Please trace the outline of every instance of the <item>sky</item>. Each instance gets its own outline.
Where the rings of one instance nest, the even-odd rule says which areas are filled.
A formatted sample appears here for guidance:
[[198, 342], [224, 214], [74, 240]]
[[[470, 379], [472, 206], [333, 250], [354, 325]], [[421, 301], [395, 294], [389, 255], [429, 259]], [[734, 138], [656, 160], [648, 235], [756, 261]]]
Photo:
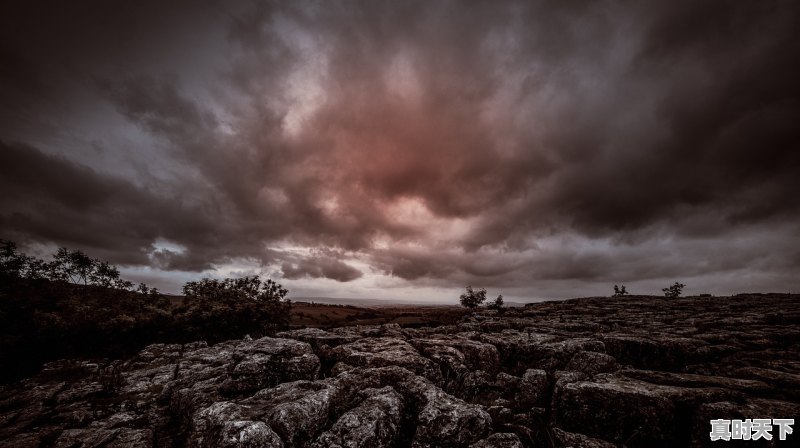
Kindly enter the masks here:
[[800, 292], [800, 5], [795, 1], [226, 1], [220, 0], [111, 2], [98, 0], [30, 1], [0, 4], [0, 235], [30, 254], [45, 255], [62, 245], [119, 265], [125, 277], [176, 293], [186, 280], [258, 274], [278, 280], [295, 295], [455, 302], [467, 284], [516, 301], [610, 295], [614, 284], [625, 284], [631, 293], [656, 294], [677, 280], [687, 285], [684, 293]]

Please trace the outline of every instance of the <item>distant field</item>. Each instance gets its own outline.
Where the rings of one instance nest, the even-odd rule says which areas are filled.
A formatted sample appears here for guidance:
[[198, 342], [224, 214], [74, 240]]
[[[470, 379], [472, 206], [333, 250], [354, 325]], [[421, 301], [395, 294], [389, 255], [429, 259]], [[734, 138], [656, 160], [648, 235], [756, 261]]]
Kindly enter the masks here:
[[[352, 325], [373, 325], [394, 323], [405, 326], [428, 326], [454, 323], [466, 312], [461, 306], [441, 304], [422, 305], [418, 304], [406, 304], [377, 300], [352, 300], [360, 305], [335, 303], [321, 303], [316, 301], [325, 299], [314, 299], [314, 302], [301, 300], [293, 302], [291, 317], [291, 325], [295, 327], [312, 327], [323, 328]], [[178, 307], [183, 305], [184, 297], [179, 295], [167, 296], [172, 307]], [[346, 299], [326, 299], [330, 301], [340, 301]]]
[[433, 305], [429, 306], [413, 305], [369, 306], [339, 305], [303, 302], [294, 302], [291, 317], [291, 324], [295, 326], [318, 327], [330, 327], [352, 325], [369, 325], [394, 323], [406, 326], [424, 326], [448, 324], [455, 322], [463, 316], [465, 310], [459, 306], [451, 305]]

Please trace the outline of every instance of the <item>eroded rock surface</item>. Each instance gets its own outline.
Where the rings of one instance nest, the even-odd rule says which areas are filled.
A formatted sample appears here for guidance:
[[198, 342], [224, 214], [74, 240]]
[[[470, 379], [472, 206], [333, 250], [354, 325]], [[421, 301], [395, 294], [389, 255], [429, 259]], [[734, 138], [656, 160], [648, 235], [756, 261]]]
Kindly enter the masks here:
[[713, 446], [709, 439], [710, 419], [793, 418], [800, 414], [800, 296], [764, 295], [725, 298], [666, 299], [651, 297], [581, 299], [535, 304], [501, 314], [489, 311], [476, 312], [458, 324], [433, 328], [404, 329], [396, 325], [289, 330], [273, 338], [234, 340], [211, 346], [204, 343], [150, 345], [131, 359], [108, 362], [60, 361], [46, 365], [39, 375], [0, 389], [0, 447], [373, 447], [650, 447]]

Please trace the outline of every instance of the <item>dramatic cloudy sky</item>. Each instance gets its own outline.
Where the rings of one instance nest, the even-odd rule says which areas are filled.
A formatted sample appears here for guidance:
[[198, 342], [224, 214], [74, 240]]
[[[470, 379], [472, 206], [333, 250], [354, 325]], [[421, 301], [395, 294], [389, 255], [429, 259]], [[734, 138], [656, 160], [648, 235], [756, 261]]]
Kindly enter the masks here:
[[677, 279], [687, 284], [686, 292], [800, 291], [800, 8], [798, 1], [517, 1], [317, 1], [27, 1], [3, 1], [0, 15], [0, 237], [15, 240], [26, 252], [44, 255], [58, 246], [77, 248], [122, 266], [125, 276], [175, 292], [184, 281], [201, 277], [260, 273], [278, 279], [297, 296], [364, 297], [454, 301], [467, 283], [516, 300], [610, 294], [613, 283], [625, 283], [633, 293], [654, 293]]

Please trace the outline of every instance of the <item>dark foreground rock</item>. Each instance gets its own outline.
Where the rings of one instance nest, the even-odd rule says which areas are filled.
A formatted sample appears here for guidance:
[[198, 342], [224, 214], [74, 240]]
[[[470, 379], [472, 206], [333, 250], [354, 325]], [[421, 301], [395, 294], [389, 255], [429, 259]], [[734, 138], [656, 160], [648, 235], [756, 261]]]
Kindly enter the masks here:
[[[500, 314], [486, 311], [472, 315], [457, 325], [406, 330], [397, 326], [339, 328], [332, 330], [293, 330], [271, 338], [235, 340], [211, 346], [201, 343], [149, 346], [132, 359], [107, 362], [64, 361], [48, 364], [39, 375], [0, 389], [0, 446], [5, 447], [389, 447], [695, 447], [714, 446], [709, 437], [711, 419], [796, 418], [800, 411], [800, 296], [763, 295], [726, 298], [665, 299], [650, 297], [583, 299], [537, 304]], [[772, 446], [797, 446], [796, 434], [781, 443], [774, 429]]]

